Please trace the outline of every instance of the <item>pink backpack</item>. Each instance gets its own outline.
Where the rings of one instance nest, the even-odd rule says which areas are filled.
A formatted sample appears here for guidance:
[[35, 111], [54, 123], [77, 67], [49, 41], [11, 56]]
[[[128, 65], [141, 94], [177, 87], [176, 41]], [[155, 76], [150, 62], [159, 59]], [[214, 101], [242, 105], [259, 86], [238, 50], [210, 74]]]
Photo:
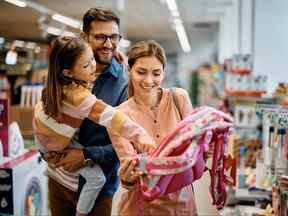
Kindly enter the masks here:
[[[210, 172], [211, 180], [210, 190], [214, 204], [220, 209], [224, 204], [226, 199], [224, 170], [225, 166], [224, 152], [225, 146], [231, 133], [233, 120], [226, 114], [210, 107], [201, 107], [193, 110], [190, 116], [179, 122], [174, 130], [165, 137], [151, 155], [138, 155], [139, 167], [140, 170], [147, 173], [149, 177], [146, 175], [141, 177], [137, 187], [141, 190], [142, 198], [149, 201], [159, 198], [163, 195], [178, 191], [182, 188], [192, 183], [201, 177], [206, 169], [205, 166], [204, 152], [207, 152], [214, 142], [213, 164]], [[235, 175], [233, 181], [235, 182]]]

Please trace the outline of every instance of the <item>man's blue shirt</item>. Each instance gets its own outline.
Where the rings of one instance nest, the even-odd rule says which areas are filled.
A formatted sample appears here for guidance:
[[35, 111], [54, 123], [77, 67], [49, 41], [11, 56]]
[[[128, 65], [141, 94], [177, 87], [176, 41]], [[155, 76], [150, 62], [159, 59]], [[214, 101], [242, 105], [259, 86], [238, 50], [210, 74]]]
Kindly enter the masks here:
[[[119, 166], [119, 161], [115, 152], [112, 146], [111, 141], [108, 134], [106, 130], [102, 125], [96, 124], [88, 119], [85, 119], [81, 125], [79, 133], [79, 142], [91, 156], [93, 161], [97, 164], [101, 166], [106, 177], [106, 182], [99, 195], [97, 200], [101, 199], [105, 197], [110, 197], [114, 194], [117, 189], [119, 184], [119, 180], [117, 175], [117, 171]], [[114, 107], [119, 105], [127, 99], [127, 75], [125, 69], [113, 58], [111, 64], [106, 68], [104, 72], [99, 75], [91, 92], [99, 99], [101, 99], [105, 102]]]

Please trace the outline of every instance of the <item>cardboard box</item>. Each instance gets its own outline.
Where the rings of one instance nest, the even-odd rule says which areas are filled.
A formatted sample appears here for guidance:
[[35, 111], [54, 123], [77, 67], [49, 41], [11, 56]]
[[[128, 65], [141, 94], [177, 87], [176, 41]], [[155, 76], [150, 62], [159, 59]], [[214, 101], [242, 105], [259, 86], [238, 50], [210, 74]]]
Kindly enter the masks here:
[[10, 121], [16, 121], [19, 125], [22, 135], [24, 139], [34, 139], [33, 134], [33, 126], [32, 122], [33, 114], [33, 108], [26, 108], [18, 106], [11, 106], [10, 111]]

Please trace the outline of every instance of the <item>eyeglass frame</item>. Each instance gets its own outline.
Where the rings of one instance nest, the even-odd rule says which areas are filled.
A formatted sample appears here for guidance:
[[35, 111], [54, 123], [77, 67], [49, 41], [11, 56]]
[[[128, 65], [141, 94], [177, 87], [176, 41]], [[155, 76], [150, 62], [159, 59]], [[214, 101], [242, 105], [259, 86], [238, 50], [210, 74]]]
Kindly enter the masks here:
[[[114, 43], [118, 44], [122, 38], [122, 35], [120, 34], [115, 33], [110, 35], [101, 34], [97, 34], [89, 33], [89, 36], [90, 34], [93, 38], [94, 39], [99, 42], [99, 40], [98, 40], [94, 37], [98, 35], [105, 36], [105, 39], [102, 43], [102, 45], [106, 43], [109, 38], [110, 42], [116, 44]], [[111, 40], [113, 35], [115, 35], [119, 36], [119, 38], [118, 42], [115, 42]]]

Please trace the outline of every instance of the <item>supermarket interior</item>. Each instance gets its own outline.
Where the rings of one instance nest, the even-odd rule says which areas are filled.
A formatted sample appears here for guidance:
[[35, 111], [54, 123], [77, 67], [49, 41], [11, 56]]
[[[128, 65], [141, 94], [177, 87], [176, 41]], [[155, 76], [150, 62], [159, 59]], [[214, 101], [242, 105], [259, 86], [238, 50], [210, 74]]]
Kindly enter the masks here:
[[80, 1], [58, 0], [0, 0], [0, 215], [29, 216], [89, 215], [134, 216], [191, 216], [288, 216], [288, 70], [288, 0], [265, 1], [261, 0], [84, 0]]

